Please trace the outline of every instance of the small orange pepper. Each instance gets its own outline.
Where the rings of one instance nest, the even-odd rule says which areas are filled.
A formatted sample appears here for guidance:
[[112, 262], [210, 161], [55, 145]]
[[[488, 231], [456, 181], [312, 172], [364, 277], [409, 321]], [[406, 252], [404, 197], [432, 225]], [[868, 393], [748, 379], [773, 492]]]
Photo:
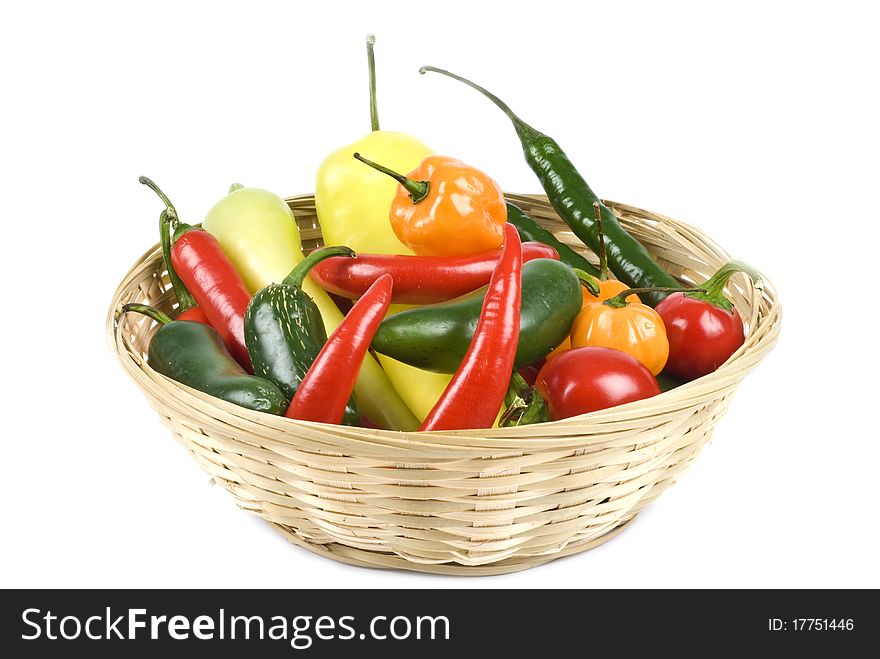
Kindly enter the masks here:
[[572, 348], [590, 346], [617, 349], [630, 355], [639, 361], [655, 375], [661, 372], [669, 356], [669, 345], [663, 320], [654, 309], [641, 303], [631, 303], [626, 300], [631, 294], [646, 292], [669, 292], [692, 291], [692, 289], [652, 288], [637, 288], [625, 290], [604, 302], [586, 305], [574, 320], [570, 336]]
[[433, 256], [457, 256], [501, 248], [507, 215], [506, 203], [501, 189], [493, 179], [481, 171], [450, 157], [434, 155], [426, 157], [408, 176], [403, 176], [356, 154], [355, 158], [394, 178], [400, 183], [390, 209], [390, 219], [393, 230], [401, 242], [418, 255]]

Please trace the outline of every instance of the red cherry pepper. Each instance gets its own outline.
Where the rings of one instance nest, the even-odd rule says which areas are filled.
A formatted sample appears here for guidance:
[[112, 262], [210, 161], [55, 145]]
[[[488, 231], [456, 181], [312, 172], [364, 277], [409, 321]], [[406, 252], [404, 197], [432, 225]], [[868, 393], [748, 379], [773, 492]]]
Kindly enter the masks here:
[[223, 251], [215, 238], [207, 232], [181, 223], [175, 233], [175, 239], [171, 249], [171, 263], [186, 287], [190, 291], [212, 327], [219, 333], [233, 357], [249, 372], [253, 371], [244, 336], [244, 316], [252, 296], [238, 272]]
[[419, 430], [445, 430], [491, 428], [502, 405], [514, 365], [519, 335], [522, 279], [522, 251], [518, 232], [512, 224], [505, 224], [502, 250], [488, 286], [475, 332], [459, 368]]
[[[465, 256], [444, 257], [373, 254], [358, 254], [357, 258], [332, 257], [316, 265], [310, 273], [310, 277], [328, 292], [348, 298], [355, 299], [361, 296], [381, 274], [391, 274], [394, 279], [393, 303], [416, 304], [429, 304], [450, 300], [475, 290], [487, 284], [498, 261], [500, 249]], [[526, 242], [521, 245], [523, 262], [541, 258], [560, 259], [554, 248], [537, 242]]]
[[329, 338], [302, 380], [285, 415], [289, 418], [327, 423], [341, 424], [345, 408], [355, 384], [364, 358], [374, 336], [390, 305], [393, 288], [393, 278], [386, 274], [378, 278], [352, 308]]
[[171, 262], [170, 254], [171, 248], [171, 231], [178, 225], [178, 217], [177, 212], [170, 200], [154, 182], [145, 176], [141, 176], [138, 181], [147, 186], [155, 192], [167, 206], [160, 216], [160, 242], [165, 264], [178, 304], [177, 320], [186, 320], [208, 324], [207, 318], [204, 313], [178, 276]]
[[581, 347], [567, 350], [547, 362], [538, 375], [535, 386], [546, 402], [552, 420], [558, 420], [647, 398], [662, 393], [659, 384], [648, 368], [633, 357], [616, 349], [601, 347]]
[[737, 261], [733, 261], [723, 266], [701, 287], [706, 292], [674, 293], [656, 305], [655, 310], [663, 319], [669, 344], [669, 355], [664, 371], [686, 380], [692, 380], [712, 372], [729, 359], [744, 342], [744, 330], [742, 320], [730, 301], [723, 295], [724, 288], [733, 273], [742, 272], [748, 275], [758, 290], [762, 288], [760, 274], [747, 264]]

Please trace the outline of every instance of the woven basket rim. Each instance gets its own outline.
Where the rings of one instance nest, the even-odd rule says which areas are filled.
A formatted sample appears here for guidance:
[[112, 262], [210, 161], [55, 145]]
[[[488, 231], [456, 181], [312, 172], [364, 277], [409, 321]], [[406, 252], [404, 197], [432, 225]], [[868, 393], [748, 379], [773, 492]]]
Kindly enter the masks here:
[[[774, 284], [762, 273], [763, 291], [754, 291], [775, 314], [763, 321], [775, 323], [770, 332], [762, 337], [761, 345], [751, 345], [749, 339], [756, 329], [751, 327], [745, 344], [733, 357], [711, 374], [683, 384], [651, 398], [560, 420], [520, 427], [447, 431], [401, 431], [343, 426], [290, 419], [253, 411], [205, 394], [157, 373], [142, 360], [137, 361], [138, 369], [146, 369], [177, 391], [177, 395], [196, 409], [214, 406], [222, 410], [225, 418], [238, 417], [245, 426], [250, 423], [267, 424], [300, 432], [331, 427], [336, 435], [354, 441], [415, 448], [427, 447], [457, 449], [500, 447], [517, 448], [527, 445], [533, 446], [538, 440], [530, 438], [516, 442], [524, 427], [531, 433], [545, 429], [563, 431], [570, 426], [572, 439], [580, 446], [585, 445], [581, 427], [586, 421], [598, 423], [624, 419], [644, 420], [652, 416], [651, 409], [675, 396], [710, 397], [713, 391], [743, 377], [739, 366], [760, 351], [762, 357], [778, 340], [781, 308]], [[119, 297], [132, 276], [161, 249], [157, 243], [136, 260], [117, 288], [107, 315], [107, 335], [111, 348], [121, 361], [133, 358], [131, 353], [124, 354], [117, 339], [120, 315]], [[638, 207], [609, 200], [602, 200], [616, 212], [633, 213], [661, 223], [668, 223], [707, 237], [691, 225]], [[546, 197], [539, 194], [505, 193], [505, 197], [514, 201], [546, 201]], [[566, 445], [566, 432], [553, 433], [545, 439], [554, 445]], [[312, 194], [302, 194], [284, 198], [290, 204], [314, 200]], [[667, 413], [658, 412], [658, 421]], [[291, 439], [295, 439], [297, 432], [290, 432]], [[715, 246], [721, 254], [727, 253]]]

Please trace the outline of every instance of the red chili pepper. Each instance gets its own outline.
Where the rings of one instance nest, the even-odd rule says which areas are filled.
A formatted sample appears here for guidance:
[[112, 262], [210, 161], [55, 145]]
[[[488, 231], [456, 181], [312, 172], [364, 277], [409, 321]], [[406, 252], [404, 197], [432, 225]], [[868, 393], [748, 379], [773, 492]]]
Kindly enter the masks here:
[[[394, 279], [393, 303], [416, 304], [430, 304], [449, 300], [471, 292], [487, 284], [498, 261], [500, 250], [493, 250], [465, 256], [449, 257], [373, 254], [359, 254], [355, 259], [340, 257], [329, 258], [315, 266], [309, 276], [324, 289], [331, 293], [353, 299], [360, 297], [378, 277], [384, 274], [391, 274]], [[524, 242], [522, 246], [522, 262], [540, 258], [560, 259], [555, 248], [536, 242]]]
[[390, 305], [393, 287], [393, 278], [388, 274], [380, 276], [352, 308], [329, 338], [302, 380], [286, 413], [287, 418], [337, 424], [342, 422], [344, 411], [358, 376], [361, 365], [374, 336]]
[[513, 225], [504, 225], [504, 241], [499, 259], [491, 277], [474, 336], [458, 369], [444, 392], [419, 430], [448, 430], [491, 427], [502, 405], [513, 369], [519, 335], [522, 281], [521, 276], [523, 258], [518, 232]]
[[149, 178], [141, 176], [138, 181], [147, 186], [156, 193], [165, 204], [167, 208], [160, 214], [160, 243], [166, 268], [178, 303], [178, 314], [176, 319], [210, 324], [206, 316], [177, 274], [171, 262], [171, 232], [179, 223], [177, 211], [170, 200], [158, 186]]
[[226, 256], [215, 238], [206, 231], [180, 224], [171, 251], [171, 262], [182, 281], [198, 303], [211, 325], [220, 335], [233, 356], [247, 371], [252, 372], [252, 366], [245, 343], [244, 330], [244, 316], [252, 296], [238, 272]]

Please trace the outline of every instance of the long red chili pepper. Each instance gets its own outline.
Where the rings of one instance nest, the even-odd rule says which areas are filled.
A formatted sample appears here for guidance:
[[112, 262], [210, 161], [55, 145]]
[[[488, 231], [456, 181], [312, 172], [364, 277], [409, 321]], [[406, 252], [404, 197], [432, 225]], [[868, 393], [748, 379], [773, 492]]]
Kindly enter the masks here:
[[352, 308], [329, 338], [302, 380], [286, 413], [287, 418], [338, 424], [342, 422], [345, 407], [358, 376], [362, 362], [378, 327], [386, 313], [391, 301], [394, 281], [390, 275], [385, 274], [378, 278]]
[[181, 225], [171, 249], [171, 262], [179, 277], [198, 303], [211, 325], [220, 335], [234, 357], [248, 371], [253, 372], [244, 337], [244, 318], [251, 296], [240, 275], [224, 253], [216, 239], [206, 231]]
[[448, 430], [491, 427], [502, 405], [513, 368], [519, 335], [521, 298], [522, 250], [517, 230], [512, 224], [506, 224], [504, 228], [504, 241], [500, 257], [491, 278], [474, 336], [458, 369], [444, 392], [419, 430]]
[[[465, 256], [445, 257], [375, 254], [358, 254], [357, 258], [332, 257], [316, 265], [309, 274], [323, 289], [340, 296], [353, 299], [360, 297], [378, 277], [384, 274], [391, 274], [394, 279], [393, 303], [416, 304], [429, 304], [449, 300], [471, 292], [487, 284], [498, 261], [500, 250], [491, 250]], [[560, 259], [554, 248], [537, 242], [526, 242], [522, 244], [523, 263], [538, 258]]]

